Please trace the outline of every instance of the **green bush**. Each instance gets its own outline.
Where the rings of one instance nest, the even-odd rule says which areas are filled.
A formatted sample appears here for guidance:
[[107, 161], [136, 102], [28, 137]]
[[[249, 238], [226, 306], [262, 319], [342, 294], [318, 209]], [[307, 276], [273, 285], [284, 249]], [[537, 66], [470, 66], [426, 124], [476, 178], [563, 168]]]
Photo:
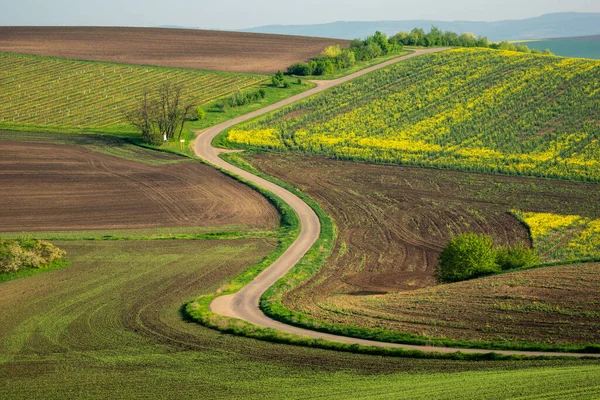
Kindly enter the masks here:
[[496, 254], [491, 237], [487, 235], [481, 235], [473, 233], [464, 233], [453, 238], [443, 250], [438, 259], [438, 265], [435, 270], [437, 282], [455, 282], [486, 275], [492, 274], [500, 271], [500, 267], [496, 262]]
[[0, 272], [7, 273], [16, 272], [25, 268], [42, 268], [47, 266], [53, 262], [62, 258], [67, 253], [48, 242], [39, 240], [35, 241], [27, 239], [22, 241], [14, 240], [5, 241], [0, 239]]
[[202, 107], [201, 106], [197, 106], [194, 111], [193, 117], [192, 120], [196, 121], [205, 119], [206, 113]]
[[311, 65], [314, 65], [313, 74], [318, 76], [331, 74], [331, 73], [335, 72], [335, 65], [331, 59], [324, 57], [320, 57], [315, 59], [311, 62]]
[[287, 68], [287, 73], [290, 75], [305, 76], [309, 76], [313, 74], [313, 69], [310, 63], [296, 63]]
[[530, 248], [522, 244], [520, 244], [510, 247], [508, 246], [497, 249], [496, 262], [502, 270], [507, 270], [526, 267], [539, 264], [541, 261], [537, 254]]

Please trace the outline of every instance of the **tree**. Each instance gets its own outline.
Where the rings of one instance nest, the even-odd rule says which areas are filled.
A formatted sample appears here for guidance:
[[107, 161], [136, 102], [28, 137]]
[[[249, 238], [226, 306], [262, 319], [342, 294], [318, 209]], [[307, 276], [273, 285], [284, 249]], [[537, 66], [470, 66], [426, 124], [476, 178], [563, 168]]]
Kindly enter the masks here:
[[345, 49], [337, 58], [337, 62], [339, 67], [343, 69], [344, 68], [348, 68], [354, 66], [356, 62], [356, 58], [355, 54], [352, 50], [348, 49]]
[[408, 37], [409, 45], [420, 46], [421, 46], [425, 45], [424, 41], [425, 35], [425, 33], [423, 29], [419, 28], [414, 28], [410, 33]]
[[502, 50], [515, 51], [516, 51], [516, 49], [515, 45], [507, 41], [503, 41], [499, 43], [498, 49]]
[[325, 57], [334, 58], [338, 57], [342, 52], [341, 46], [337, 45], [331, 45], [333, 46], [328, 46], [321, 54], [321, 56]]
[[274, 87], [285, 87], [286, 79], [285, 81], [284, 74], [279, 70], [272, 78], [272, 83]]
[[425, 36], [424, 41], [425, 39], [425, 45], [429, 47], [434, 46], [439, 46], [443, 44], [443, 34], [441, 30], [437, 27], [436, 26], [432, 26], [429, 32]]
[[150, 98], [150, 91], [146, 88], [142, 94], [133, 110], [127, 113], [126, 114], [128, 121], [141, 132], [142, 139], [145, 143], [154, 144], [160, 144], [161, 140], [161, 133], [156, 125], [156, 120], [158, 113], [158, 104], [156, 100]]
[[438, 282], [454, 282], [491, 274], [500, 271], [500, 267], [496, 262], [496, 254], [491, 237], [487, 235], [481, 235], [473, 233], [459, 234], [451, 240], [443, 250], [438, 259], [438, 265], [435, 272]]
[[374, 35], [372, 37], [368, 38], [367, 39], [367, 44], [373, 43], [377, 44], [383, 54], [388, 54], [390, 50], [390, 44], [386, 35], [379, 31], [376, 31]]
[[154, 94], [149, 90], [144, 90], [134, 109], [126, 113], [127, 118], [131, 124], [135, 126], [141, 133], [144, 142], [157, 145], [161, 143], [163, 135], [166, 135], [167, 139], [171, 139], [175, 137], [180, 138], [186, 121], [194, 118], [196, 103], [194, 99], [184, 97], [183, 87], [170, 82], [166, 82], [157, 89]]

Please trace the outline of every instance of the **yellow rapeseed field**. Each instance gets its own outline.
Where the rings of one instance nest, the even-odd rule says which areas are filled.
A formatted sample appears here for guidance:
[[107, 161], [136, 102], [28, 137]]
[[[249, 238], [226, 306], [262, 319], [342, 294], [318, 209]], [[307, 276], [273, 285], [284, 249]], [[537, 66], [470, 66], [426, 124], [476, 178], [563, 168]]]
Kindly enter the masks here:
[[548, 177], [586, 181], [600, 181], [600, 61], [482, 49], [455, 49], [446, 52], [418, 57], [399, 63], [232, 129], [227, 136], [230, 142], [247, 146], [285, 150], [294, 150], [339, 158]]

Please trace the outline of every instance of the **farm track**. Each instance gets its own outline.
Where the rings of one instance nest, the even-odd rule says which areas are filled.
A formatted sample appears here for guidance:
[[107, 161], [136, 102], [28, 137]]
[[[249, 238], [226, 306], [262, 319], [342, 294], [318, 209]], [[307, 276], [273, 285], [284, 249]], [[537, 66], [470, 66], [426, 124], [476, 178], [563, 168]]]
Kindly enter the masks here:
[[197, 156], [215, 165], [241, 177], [270, 191], [279, 197], [295, 210], [300, 220], [301, 230], [297, 239], [280, 258], [236, 294], [218, 297], [211, 303], [211, 311], [228, 317], [240, 319], [260, 326], [303, 336], [345, 343], [431, 352], [448, 353], [460, 352], [467, 353], [495, 353], [509, 355], [542, 356], [600, 357], [600, 354], [493, 350], [409, 345], [374, 341], [330, 334], [291, 326], [269, 318], [259, 309], [259, 302], [262, 294], [288, 272], [310, 249], [319, 237], [320, 225], [317, 215], [307, 204], [295, 195], [283, 188], [251, 173], [234, 166], [218, 157], [224, 150], [212, 147], [212, 141], [218, 134], [235, 125], [341, 84], [368, 73], [388, 66], [397, 62], [422, 55], [447, 50], [442, 48], [416, 51], [412, 54], [394, 59], [336, 80], [318, 82], [318, 87], [259, 110], [231, 120], [203, 131], [197, 138], [194, 145]]

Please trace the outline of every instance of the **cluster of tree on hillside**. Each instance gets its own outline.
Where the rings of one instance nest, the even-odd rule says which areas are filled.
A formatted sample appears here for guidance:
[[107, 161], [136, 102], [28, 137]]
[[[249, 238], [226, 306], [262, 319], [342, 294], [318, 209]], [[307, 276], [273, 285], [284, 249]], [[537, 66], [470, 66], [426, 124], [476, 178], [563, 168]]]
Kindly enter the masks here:
[[[364, 39], [356, 39], [351, 42], [349, 47], [344, 49], [337, 45], [328, 47], [318, 56], [305, 63], [303, 62], [292, 64], [287, 70], [288, 74], [297, 76], [328, 75], [340, 70], [354, 66], [359, 61], [368, 61], [383, 56], [398, 53], [406, 46], [435, 47], [449, 46], [454, 47], [478, 47], [522, 52], [527, 53], [543, 53], [537, 49], [531, 49], [527, 46], [522, 44], [515, 44], [505, 41], [497, 43], [490, 42], [487, 37], [481, 36], [477, 37], [471, 33], [465, 33], [459, 34], [452, 31], [443, 31], [433, 25], [428, 33], [421, 28], [415, 28], [409, 32], [400, 32], [389, 38], [384, 34], [378, 31]], [[543, 54], [552, 54], [547, 48]]]
[[[400, 32], [390, 38], [389, 42], [393, 44], [398, 44], [406, 46], [411, 46], [434, 47], [440, 46], [463, 47], [479, 47], [515, 51], [527, 53], [541, 53], [536, 49], [531, 49], [527, 46], [522, 44], [514, 44], [505, 41], [497, 43], [490, 42], [487, 37], [481, 36], [477, 37], [471, 33], [464, 33], [460, 34], [450, 31], [443, 31], [433, 25], [427, 34], [422, 28], [415, 28], [410, 32]], [[546, 50], [542, 53], [551, 54], [549, 50]]]
[[349, 47], [343, 49], [338, 45], [327, 47], [319, 56], [312, 59], [307, 63], [296, 63], [289, 67], [287, 71], [290, 75], [304, 76], [317, 75], [326, 75], [354, 66], [357, 61], [368, 61], [381, 56], [393, 54], [400, 52], [403, 48], [402, 43], [390, 41], [385, 34], [378, 31], [374, 35], [369, 36], [365, 39], [356, 39], [352, 41]]

